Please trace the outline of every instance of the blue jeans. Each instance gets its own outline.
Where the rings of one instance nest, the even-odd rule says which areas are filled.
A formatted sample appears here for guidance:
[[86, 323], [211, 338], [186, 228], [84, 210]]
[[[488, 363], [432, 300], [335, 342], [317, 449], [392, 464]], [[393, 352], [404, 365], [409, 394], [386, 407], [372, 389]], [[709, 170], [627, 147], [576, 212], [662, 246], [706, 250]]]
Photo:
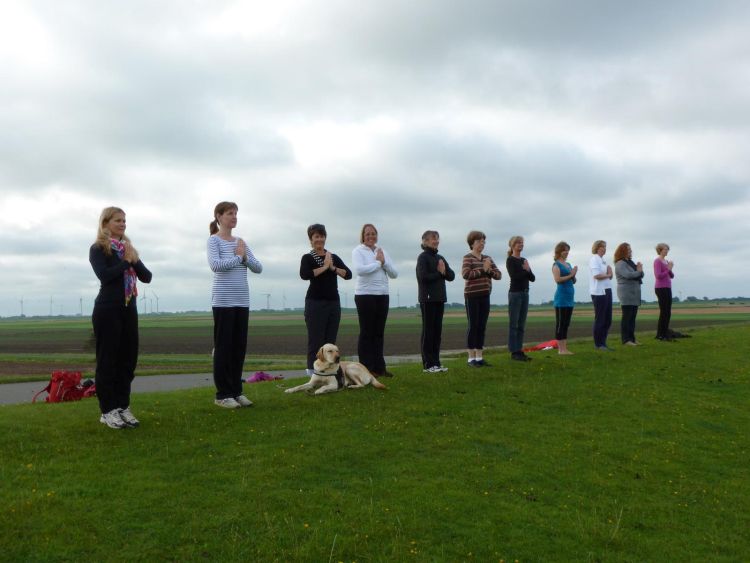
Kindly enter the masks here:
[[529, 297], [528, 291], [523, 291], [519, 292], [508, 292], [509, 310], [509, 333], [508, 348], [511, 353], [515, 353], [522, 350], [527, 316], [528, 311]]

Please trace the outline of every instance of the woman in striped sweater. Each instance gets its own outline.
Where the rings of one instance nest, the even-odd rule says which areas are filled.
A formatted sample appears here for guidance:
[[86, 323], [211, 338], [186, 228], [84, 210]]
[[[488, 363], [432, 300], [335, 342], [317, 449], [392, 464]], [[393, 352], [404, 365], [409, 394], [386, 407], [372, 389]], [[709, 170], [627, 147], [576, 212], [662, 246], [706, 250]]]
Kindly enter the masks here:
[[238, 207], [234, 202], [221, 202], [215, 206], [214, 219], [209, 225], [210, 235], [207, 245], [208, 263], [214, 274], [212, 290], [212, 307], [214, 322], [214, 342], [213, 375], [217, 392], [215, 402], [219, 406], [232, 409], [252, 406], [252, 402], [242, 393], [242, 373], [247, 344], [249, 309], [249, 288], [247, 278], [247, 268], [256, 273], [261, 273], [262, 267], [242, 238], [232, 236], [232, 230], [236, 227]]
[[482, 354], [484, 345], [486, 328], [490, 309], [490, 295], [492, 288], [492, 280], [500, 280], [502, 275], [492, 258], [482, 253], [485, 247], [486, 237], [482, 231], [471, 231], [467, 237], [467, 242], [471, 251], [463, 257], [462, 270], [462, 276], [465, 280], [464, 298], [468, 323], [467, 335], [468, 365], [474, 367], [480, 367], [489, 365], [483, 359]]

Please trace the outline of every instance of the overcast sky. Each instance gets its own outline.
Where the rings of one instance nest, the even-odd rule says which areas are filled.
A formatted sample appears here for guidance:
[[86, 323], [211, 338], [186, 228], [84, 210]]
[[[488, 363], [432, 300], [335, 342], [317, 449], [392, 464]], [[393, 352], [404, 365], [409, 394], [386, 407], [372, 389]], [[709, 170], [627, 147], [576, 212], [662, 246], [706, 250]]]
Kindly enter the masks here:
[[[211, 274], [206, 261], [206, 241], [214, 204], [226, 199], [240, 206], [237, 230], [264, 265], [264, 273], [250, 276], [252, 308], [274, 308], [302, 306], [307, 284], [298, 278], [300, 256], [309, 249], [306, 225], [322, 221], [328, 228], [328, 248], [349, 263], [363, 222], [374, 222], [401, 275], [391, 283], [392, 305], [416, 303], [415, 263], [423, 230], [440, 230], [442, 254], [458, 272], [469, 229], [487, 232], [487, 252], [503, 265], [510, 235], [526, 236], [525, 254], [538, 278], [531, 291], [532, 304], [550, 300], [554, 291], [550, 270], [554, 244], [563, 239], [572, 245], [571, 262], [586, 268], [594, 239], [608, 240], [610, 259], [616, 245], [627, 240], [647, 267], [643, 298], [654, 299], [652, 263], [656, 242], [669, 242], [675, 264], [674, 294], [715, 297], [749, 295], [750, 253], [747, 224], [750, 210], [750, 6], [744, 1], [593, 1], [416, 0], [205, 1], [3, 0], [0, 42], [0, 316], [27, 314], [69, 314], [90, 312], [99, 286], [87, 260], [101, 208], [116, 204], [127, 211], [128, 233], [154, 277], [146, 292], [166, 311], [209, 310]], [[339, 282], [342, 304], [353, 306], [354, 281]], [[507, 303], [506, 275], [494, 288], [492, 303]], [[463, 280], [449, 284], [449, 301], [462, 301]], [[579, 301], [589, 294], [584, 275], [576, 288]]]

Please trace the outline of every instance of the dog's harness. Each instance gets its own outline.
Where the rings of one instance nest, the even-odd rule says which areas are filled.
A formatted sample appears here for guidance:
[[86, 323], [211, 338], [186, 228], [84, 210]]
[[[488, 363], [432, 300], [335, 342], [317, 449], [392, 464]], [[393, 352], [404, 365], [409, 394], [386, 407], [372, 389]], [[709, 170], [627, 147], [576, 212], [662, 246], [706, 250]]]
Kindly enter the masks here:
[[346, 384], [342, 368], [339, 365], [339, 367], [335, 374], [326, 373], [320, 372], [316, 370], [314, 371], [315, 375], [326, 377], [335, 377], [337, 382], [338, 389], [341, 389], [346, 386]]

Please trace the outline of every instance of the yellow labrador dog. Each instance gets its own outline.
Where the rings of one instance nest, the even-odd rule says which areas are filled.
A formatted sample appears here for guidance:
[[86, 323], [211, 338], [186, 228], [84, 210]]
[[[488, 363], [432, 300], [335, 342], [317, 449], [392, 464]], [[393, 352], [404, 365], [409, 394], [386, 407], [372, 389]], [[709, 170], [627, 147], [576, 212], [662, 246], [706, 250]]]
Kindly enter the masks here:
[[307, 383], [284, 390], [288, 393], [314, 390], [315, 395], [339, 391], [344, 388], [362, 388], [369, 384], [378, 389], [387, 389], [387, 387], [378, 381], [362, 363], [354, 362], [340, 361], [340, 353], [338, 347], [333, 344], [326, 344], [319, 349], [314, 364], [314, 374]]

